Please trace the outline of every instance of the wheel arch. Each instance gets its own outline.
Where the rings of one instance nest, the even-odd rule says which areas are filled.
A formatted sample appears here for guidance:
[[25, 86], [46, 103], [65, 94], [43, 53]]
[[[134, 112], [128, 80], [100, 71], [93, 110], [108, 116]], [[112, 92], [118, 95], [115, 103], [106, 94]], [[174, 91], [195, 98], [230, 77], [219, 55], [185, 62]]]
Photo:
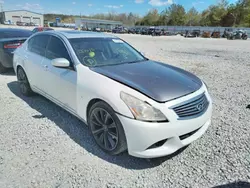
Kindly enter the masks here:
[[87, 105], [86, 112], [86, 119], [88, 123], [88, 118], [89, 112], [92, 106], [98, 102], [103, 102], [110, 106], [114, 111], [116, 110], [112, 107], [113, 106], [109, 104], [111, 103], [109, 103], [103, 99], [99, 98], [94, 98], [90, 100]]

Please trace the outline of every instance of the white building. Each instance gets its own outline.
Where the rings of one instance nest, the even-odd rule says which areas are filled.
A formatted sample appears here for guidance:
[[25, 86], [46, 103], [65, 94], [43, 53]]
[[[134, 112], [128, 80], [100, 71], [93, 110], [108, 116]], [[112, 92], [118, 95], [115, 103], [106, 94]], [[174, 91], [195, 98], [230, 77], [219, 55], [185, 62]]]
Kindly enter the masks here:
[[123, 24], [123, 23], [118, 21], [104, 20], [95, 19], [83, 18], [77, 18], [76, 20], [75, 18], [75, 23], [76, 27], [91, 28], [96, 28], [96, 27], [104, 29], [112, 29], [116, 27], [124, 25]]
[[1, 23], [7, 22], [11, 23], [16, 24], [16, 22], [32, 23], [30, 22], [32, 22], [39, 25], [39, 26], [43, 26], [44, 22], [44, 18], [43, 14], [37, 13], [31, 11], [25, 10], [13, 10], [11, 11], [5, 11], [0, 13], [0, 19]]

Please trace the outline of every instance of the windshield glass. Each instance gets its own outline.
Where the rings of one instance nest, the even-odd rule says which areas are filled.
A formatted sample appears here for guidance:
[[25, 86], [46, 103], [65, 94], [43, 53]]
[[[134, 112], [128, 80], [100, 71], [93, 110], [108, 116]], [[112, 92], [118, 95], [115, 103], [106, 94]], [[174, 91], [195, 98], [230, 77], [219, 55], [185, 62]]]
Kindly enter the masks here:
[[82, 64], [90, 67], [101, 66], [114, 65], [126, 63], [132, 63], [139, 62], [145, 60], [145, 58], [139, 53], [129, 45], [120, 39], [116, 38], [75, 38], [69, 40], [79, 60]]

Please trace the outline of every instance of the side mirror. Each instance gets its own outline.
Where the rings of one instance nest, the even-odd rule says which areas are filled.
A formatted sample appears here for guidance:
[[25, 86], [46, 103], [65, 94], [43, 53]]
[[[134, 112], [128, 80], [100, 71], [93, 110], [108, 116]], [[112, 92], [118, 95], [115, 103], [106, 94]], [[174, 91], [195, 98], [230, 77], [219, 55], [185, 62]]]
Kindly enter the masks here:
[[53, 59], [51, 62], [51, 64], [55, 67], [62, 68], [66, 68], [70, 67], [70, 63], [67, 59], [63, 58], [55, 58], [57, 59]]

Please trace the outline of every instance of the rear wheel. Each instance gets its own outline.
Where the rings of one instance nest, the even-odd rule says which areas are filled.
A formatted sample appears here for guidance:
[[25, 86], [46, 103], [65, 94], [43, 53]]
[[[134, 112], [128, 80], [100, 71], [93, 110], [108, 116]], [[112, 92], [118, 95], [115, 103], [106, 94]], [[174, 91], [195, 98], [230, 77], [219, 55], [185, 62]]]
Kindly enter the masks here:
[[101, 101], [94, 104], [91, 108], [89, 112], [88, 119], [88, 123], [90, 127], [91, 132], [95, 140], [99, 147], [100, 147], [107, 153], [112, 154], [110, 155], [115, 155], [119, 154], [123, 152], [127, 149], [127, 145], [123, 127], [120, 121], [116, 115], [114, 111], [109, 105], [104, 102]]
[[6, 73], [8, 69], [1, 64], [1, 61], [0, 63], [0, 73]]
[[23, 95], [27, 96], [31, 96], [33, 93], [33, 92], [31, 88], [27, 77], [23, 69], [22, 68], [18, 68], [17, 73], [17, 78], [19, 83], [20, 91]]

